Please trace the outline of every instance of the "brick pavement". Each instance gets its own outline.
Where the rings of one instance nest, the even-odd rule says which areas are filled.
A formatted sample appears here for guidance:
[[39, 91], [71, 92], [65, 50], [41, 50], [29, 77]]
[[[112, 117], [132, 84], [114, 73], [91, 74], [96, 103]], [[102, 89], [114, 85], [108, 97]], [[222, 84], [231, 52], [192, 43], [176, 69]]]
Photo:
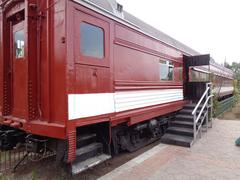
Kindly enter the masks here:
[[219, 180], [223, 179], [234, 180], [240, 180], [240, 147], [236, 147], [234, 143], [237, 138], [240, 137], [240, 121], [233, 121], [215, 120], [214, 123], [213, 128], [208, 130], [208, 132], [203, 134], [202, 138], [195, 143], [191, 149], [175, 146], [160, 144], [155, 147], [123, 165], [102, 177], [98, 180], [157, 180], [161, 179], [166, 180], [203, 180], [214, 179]]

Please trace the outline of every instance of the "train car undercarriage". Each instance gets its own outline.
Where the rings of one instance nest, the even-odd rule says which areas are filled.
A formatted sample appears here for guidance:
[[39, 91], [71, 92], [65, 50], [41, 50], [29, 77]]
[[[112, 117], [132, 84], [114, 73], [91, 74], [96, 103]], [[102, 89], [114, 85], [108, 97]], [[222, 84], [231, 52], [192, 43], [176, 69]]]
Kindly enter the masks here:
[[10, 170], [14, 172], [15, 172], [20, 165], [25, 164], [26, 164], [26, 161], [35, 161], [33, 162], [39, 161], [48, 157], [56, 155], [56, 148], [57, 142], [56, 140], [44, 137], [26, 133], [27, 132], [10, 127], [2, 125], [0, 127], [0, 161], [1, 159], [0, 166], [0, 172], [4, 172]]
[[[16, 159], [13, 153], [10, 154], [15, 158], [8, 157], [8, 161], [12, 161], [11, 171], [16, 171], [19, 166], [27, 163], [23, 163], [26, 159], [30, 161], [39, 161], [51, 156], [55, 156], [56, 165], [64, 163], [73, 176], [74, 175], [84, 171], [112, 157], [112, 155], [116, 155], [122, 152], [132, 152], [161, 138], [164, 134], [168, 126], [168, 122], [174, 117], [174, 113], [164, 116], [155, 118], [133, 126], [127, 126], [127, 124], [122, 124], [112, 128], [110, 128], [109, 123], [101, 123], [77, 128], [76, 151], [76, 159], [71, 163], [67, 162], [68, 149], [67, 140], [60, 140], [29, 134], [23, 131], [17, 129], [2, 125], [0, 132], [0, 144], [1, 156], [5, 153], [12, 152], [19, 153], [20, 151], [24, 153]], [[4, 171], [6, 167], [0, 164], [0, 171]]]

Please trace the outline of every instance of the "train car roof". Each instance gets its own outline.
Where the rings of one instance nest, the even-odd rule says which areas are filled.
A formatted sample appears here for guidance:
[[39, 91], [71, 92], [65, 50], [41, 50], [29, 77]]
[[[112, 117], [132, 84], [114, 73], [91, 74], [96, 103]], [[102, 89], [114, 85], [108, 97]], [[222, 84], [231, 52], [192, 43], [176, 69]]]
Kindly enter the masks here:
[[234, 79], [234, 72], [230, 69], [227, 68], [222, 65], [219, 64], [215, 62], [213, 58], [211, 58], [210, 63], [210, 68], [211, 72], [219, 76], [227, 77], [233, 79]]
[[197, 66], [192, 66], [191, 69], [194, 69], [192, 70], [208, 74], [210, 73], [214, 74], [218, 76], [224, 77], [230, 79], [234, 79], [234, 72], [232, 70], [225, 67], [215, 62], [213, 58], [211, 58], [210, 63], [209, 65]]
[[129, 13], [125, 11], [124, 12], [124, 18], [128, 21], [138, 26], [141, 30], [147, 34], [148, 34], [163, 42], [164, 42], [188, 54], [193, 55], [199, 55], [200, 53], [196, 51], [184, 44], [168, 35], [161, 31], [148, 24], [136, 17]]

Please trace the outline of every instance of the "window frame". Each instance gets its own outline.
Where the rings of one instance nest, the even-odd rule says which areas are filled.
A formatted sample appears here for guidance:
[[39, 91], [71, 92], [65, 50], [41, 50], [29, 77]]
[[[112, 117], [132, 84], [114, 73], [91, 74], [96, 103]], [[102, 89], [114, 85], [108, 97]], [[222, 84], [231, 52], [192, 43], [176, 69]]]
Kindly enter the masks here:
[[[110, 30], [109, 23], [93, 16], [84, 13], [78, 10], [76, 12], [75, 10], [74, 21], [74, 47], [75, 63], [79, 63], [81, 64], [98, 66], [109, 67], [109, 52], [110, 48], [109, 44], [110, 34]], [[98, 58], [84, 55], [81, 51], [81, 28], [80, 30], [81, 23], [85, 23], [98, 27], [102, 29], [104, 34], [103, 35], [104, 44], [103, 45], [104, 54], [103, 58]]]
[[[159, 59], [159, 63], [158, 61], [159, 65], [159, 77], [161, 82], [173, 82], [175, 78], [174, 79], [175, 75], [174, 76], [175, 73], [174, 68], [175, 70], [174, 62], [170, 60], [166, 59]], [[166, 63], [165, 65], [169, 67], [167, 68], [172, 67], [172, 79], [162, 79], [161, 74], [161, 70], [160, 65], [165, 63], [160, 63], [163, 62], [168, 62], [172, 64], [168, 64]]]

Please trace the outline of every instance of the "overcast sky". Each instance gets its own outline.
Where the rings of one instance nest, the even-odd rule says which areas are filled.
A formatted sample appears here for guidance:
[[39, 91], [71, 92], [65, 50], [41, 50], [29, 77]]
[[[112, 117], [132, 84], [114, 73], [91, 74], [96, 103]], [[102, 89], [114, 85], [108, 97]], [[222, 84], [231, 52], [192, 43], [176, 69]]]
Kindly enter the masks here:
[[122, 3], [124, 9], [139, 18], [183, 43], [203, 54], [210, 53], [215, 60], [220, 63], [224, 62], [225, 56], [227, 61], [231, 63], [233, 61], [240, 62], [240, 0], [117, 0], [121, 5]]

